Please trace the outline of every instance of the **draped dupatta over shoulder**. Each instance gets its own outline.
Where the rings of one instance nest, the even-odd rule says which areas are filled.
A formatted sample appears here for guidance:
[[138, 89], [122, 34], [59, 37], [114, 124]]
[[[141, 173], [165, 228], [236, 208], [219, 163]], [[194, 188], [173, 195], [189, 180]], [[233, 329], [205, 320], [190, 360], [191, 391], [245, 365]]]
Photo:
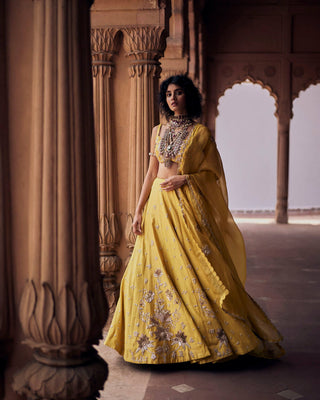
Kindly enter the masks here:
[[223, 252], [227, 261], [232, 263], [243, 285], [246, 278], [246, 259], [244, 243], [242, 236], [228, 208], [228, 198], [225, 177], [222, 162], [214, 140], [210, 133], [209, 129], [199, 123], [193, 131], [179, 167], [179, 173], [188, 175], [187, 180], [192, 196], [191, 201], [194, 207], [201, 216], [202, 221], [208, 232]]

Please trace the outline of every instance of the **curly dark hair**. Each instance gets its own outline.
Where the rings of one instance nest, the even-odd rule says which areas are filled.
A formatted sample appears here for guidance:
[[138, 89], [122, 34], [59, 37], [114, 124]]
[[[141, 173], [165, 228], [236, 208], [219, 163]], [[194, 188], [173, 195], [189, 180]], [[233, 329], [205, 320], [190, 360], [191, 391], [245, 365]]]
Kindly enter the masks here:
[[170, 77], [161, 83], [160, 88], [159, 98], [160, 108], [161, 113], [164, 114], [167, 120], [174, 114], [170, 109], [167, 103], [166, 96], [167, 89], [170, 84], [174, 84], [180, 87], [184, 92], [186, 96], [186, 101], [187, 115], [192, 118], [196, 118], [200, 117], [202, 111], [201, 100], [202, 102], [202, 97], [198, 89], [194, 84], [192, 80], [185, 75], [176, 75]]

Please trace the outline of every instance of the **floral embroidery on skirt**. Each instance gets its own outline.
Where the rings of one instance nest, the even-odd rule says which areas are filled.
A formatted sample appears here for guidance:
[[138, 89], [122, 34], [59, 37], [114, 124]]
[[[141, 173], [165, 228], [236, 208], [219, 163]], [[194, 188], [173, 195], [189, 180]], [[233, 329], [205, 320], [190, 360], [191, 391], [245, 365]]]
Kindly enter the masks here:
[[[281, 338], [278, 332], [259, 307], [245, 292], [240, 283], [232, 283], [235, 287], [227, 288], [226, 283], [232, 281], [219, 250], [201, 230], [201, 221], [197, 220], [193, 211], [186, 198], [187, 187], [169, 192], [162, 191], [160, 185], [161, 179], [156, 179], [144, 211], [142, 228], [143, 234], [137, 237], [135, 248], [122, 280], [119, 300], [105, 344], [115, 349], [129, 362], [154, 364], [184, 362], [188, 361], [202, 363], [211, 362], [255, 351], [259, 356], [274, 357], [280, 356], [283, 351], [277, 343]], [[232, 304], [233, 299], [232, 292], [236, 292], [245, 307], [246, 318], [228, 311], [228, 304]], [[224, 298], [228, 300], [224, 308]], [[237, 310], [237, 303], [233, 308]]]

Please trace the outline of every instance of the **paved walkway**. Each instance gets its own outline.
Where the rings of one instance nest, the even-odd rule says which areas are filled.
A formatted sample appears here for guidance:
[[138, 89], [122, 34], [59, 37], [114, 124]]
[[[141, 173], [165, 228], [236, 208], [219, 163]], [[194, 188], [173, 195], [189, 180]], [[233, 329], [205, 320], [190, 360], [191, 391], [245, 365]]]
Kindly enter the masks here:
[[199, 366], [195, 365], [155, 366], [135, 366], [125, 362], [116, 352], [102, 345], [99, 346], [100, 355], [109, 363], [110, 375], [101, 394], [101, 399], [124, 400], [271, 400], [291, 399], [320, 400], [320, 254], [320, 215], [296, 215], [291, 217], [289, 225], [277, 225], [267, 216], [242, 216], [237, 219], [244, 236], [247, 248], [248, 266], [247, 290], [258, 302], [283, 334], [285, 340], [283, 344], [286, 350], [286, 356], [279, 361], [258, 360], [244, 357], [225, 364]]

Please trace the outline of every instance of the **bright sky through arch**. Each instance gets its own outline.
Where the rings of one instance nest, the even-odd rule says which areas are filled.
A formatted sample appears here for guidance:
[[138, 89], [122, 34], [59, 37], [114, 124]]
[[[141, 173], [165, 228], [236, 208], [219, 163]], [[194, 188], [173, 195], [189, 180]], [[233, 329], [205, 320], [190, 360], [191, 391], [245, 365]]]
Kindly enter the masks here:
[[320, 208], [320, 84], [315, 85], [310, 85], [305, 91], [301, 91], [298, 98], [293, 101], [293, 116], [290, 127], [289, 190], [289, 209], [301, 209]]
[[260, 85], [247, 81], [240, 84], [236, 84], [230, 89], [226, 90], [225, 94], [220, 98], [218, 107], [219, 113], [216, 122], [216, 137], [217, 145], [222, 157], [226, 175], [229, 197], [229, 205], [231, 210], [274, 210], [276, 203], [277, 132], [277, 120], [274, 114], [276, 110], [275, 101], [267, 89], [263, 89]]

